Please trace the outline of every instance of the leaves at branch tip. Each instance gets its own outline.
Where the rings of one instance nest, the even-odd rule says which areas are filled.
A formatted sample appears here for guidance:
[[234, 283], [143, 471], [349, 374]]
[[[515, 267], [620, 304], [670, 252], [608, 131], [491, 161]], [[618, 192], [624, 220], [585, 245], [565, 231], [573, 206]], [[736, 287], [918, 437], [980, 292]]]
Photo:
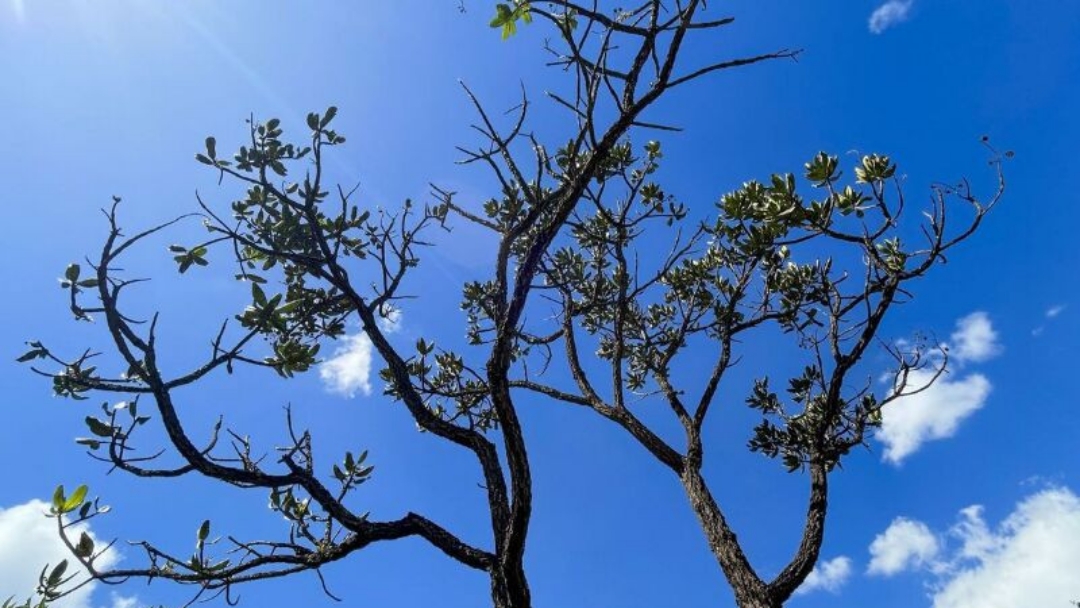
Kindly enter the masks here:
[[863, 157], [861, 164], [855, 171], [858, 183], [873, 183], [883, 181], [892, 177], [896, 171], [896, 165], [891, 162], [888, 156], [872, 154]]
[[208, 252], [207, 246], [203, 245], [196, 246], [190, 250], [183, 246], [174, 244], [168, 247], [169, 252], [177, 254], [173, 259], [178, 265], [178, 271], [182, 274], [186, 272], [192, 265], [205, 267], [209, 265], [208, 261], [205, 257]]
[[95, 544], [90, 536], [85, 531], [80, 534], [78, 543], [76, 544], [74, 554], [78, 557], [84, 559], [89, 558], [93, 553], [95, 548]]
[[41, 342], [35, 341], [27, 342], [27, 345], [31, 349], [16, 359], [17, 362], [24, 363], [37, 359], [41, 359], [45, 358], [49, 355], [49, 351], [43, 346]]
[[76, 489], [70, 496], [66, 496], [64, 486], [60, 485], [55, 490], [52, 498], [51, 511], [54, 515], [59, 515], [71, 512], [82, 506], [85, 501], [89, 488], [85, 485], [80, 485]]
[[516, 33], [518, 20], [528, 25], [532, 22], [531, 7], [529, 1], [515, 0], [512, 5], [505, 3], [498, 3], [496, 6], [496, 14], [489, 23], [490, 28], [501, 28], [501, 37], [504, 41]]
[[65, 559], [60, 562], [53, 568], [46, 581], [49, 587], [58, 587], [63, 581], [68, 565], [68, 561]]
[[114, 427], [91, 416], [86, 416], [85, 422], [91, 433], [99, 437], [110, 438], [114, 435]]
[[326, 111], [319, 122], [319, 129], [325, 129], [336, 116], [338, 110], [336, 106], [330, 106]]

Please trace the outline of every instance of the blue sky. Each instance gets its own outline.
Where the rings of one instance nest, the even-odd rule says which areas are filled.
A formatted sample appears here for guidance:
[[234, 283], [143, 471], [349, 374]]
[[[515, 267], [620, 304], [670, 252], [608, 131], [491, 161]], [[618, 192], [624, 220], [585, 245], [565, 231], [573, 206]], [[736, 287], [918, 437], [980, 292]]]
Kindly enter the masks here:
[[[890, 153], [906, 174], [910, 203], [923, 204], [929, 183], [968, 175], [984, 192], [992, 186], [979, 136], [1018, 152], [1007, 167], [1008, 195], [976, 238], [918, 286], [916, 301], [897, 310], [884, 332], [890, 339], [928, 330], [968, 353], [939, 389], [886, 421], [891, 443], [874, 440], [837, 474], [818, 587], [792, 599], [791, 606], [1017, 606], [1012, 597], [1064, 608], [1080, 587], [1057, 599], [1032, 594], [1060, 592], [1080, 566], [1080, 544], [1060, 541], [1080, 532], [1080, 484], [1073, 441], [1080, 429], [1073, 349], [1080, 334], [1080, 291], [1074, 227], [1080, 219], [1074, 146], [1080, 137], [1080, 5], [1068, 2], [987, 0], [832, 0], [810, 3], [743, 0], [710, 4], [710, 12], [736, 15], [737, 25], [688, 51], [688, 62], [789, 47], [806, 49], [798, 62], [780, 62], [725, 73], [670, 95], [653, 115], [687, 129], [665, 138], [665, 188], [698, 209], [747, 180], [797, 168], [820, 149], [839, 154], [850, 164], [867, 151]], [[282, 527], [265, 509], [265, 496], [197, 481], [135, 482], [91, 462], [72, 441], [93, 405], [52, 399], [48, 383], [13, 362], [28, 338], [71, 349], [102, 343], [100, 328], [70, 323], [56, 278], [67, 264], [97, 250], [106, 231], [99, 209], [120, 194], [125, 225], [135, 228], [193, 209], [195, 189], [222, 205], [234, 194], [191, 159], [209, 133], [225, 148], [239, 141], [249, 113], [300, 129], [304, 113], [336, 104], [348, 143], [334, 158], [333, 172], [372, 205], [395, 206], [407, 197], [426, 201], [429, 181], [479, 199], [492, 191], [489, 175], [455, 165], [455, 145], [473, 142], [470, 110], [456, 80], [463, 79], [492, 107], [510, 107], [523, 81], [539, 107], [535, 129], [562, 133], [565, 117], [540, 99], [560, 74], [544, 67], [537, 25], [505, 43], [487, 25], [489, 2], [466, 0], [463, 15], [455, 2], [298, 3], [120, 0], [0, 0], [0, 168], [6, 187], [0, 346], [6, 440], [0, 443], [0, 596], [13, 592], [51, 551], [35, 513], [56, 483], [89, 483], [115, 510], [93, 528], [98, 537], [144, 538], [186, 552], [202, 519], [239, 536], [273, 536]], [[597, 417], [548, 402], [521, 400], [535, 475], [536, 511], [527, 560], [536, 606], [731, 606], [730, 596], [677, 483], [626, 436]], [[217, 412], [268, 446], [282, 438], [284, 404], [322, 440], [326, 454], [369, 447], [377, 471], [360, 498], [377, 517], [422, 511], [478, 544], [487, 541], [478, 471], [469, 457], [417, 432], [403, 411], [351, 381], [352, 397], [331, 390], [316, 372], [286, 384], [253, 372], [212, 379], [185, 394], [184, 414], [193, 428], [208, 429]], [[765, 574], [780, 567], [797, 542], [804, 480], [744, 451], [750, 419], [737, 399], [711, 431], [709, 479], [754, 560]], [[460, 567], [417, 540], [378, 546], [327, 570], [328, 581], [347, 606], [483, 606], [488, 602], [486, 577]], [[244, 295], [232, 281], [207, 271], [179, 280], [163, 247], [196, 229], [189, 226], [145, 248], [131, 270], [162, 277], [141, 291], [138, 306], [163, 309], [161, 342], [173, 345], [168, 365], [181, 366], [202, 354], [219, 320], [241, 303]], [[485, 272], [492, 244], [464, 226], [441, 238], [410, 287], [424, 298], [405, 308], [396, 338], [407, 345], [421, 335], [459, 342], [456, 284]], [[245, 587], [246, 605], [330, 605], [312, 576]], [[176, 589], [157, 584], [95, 590], [69, 607], [122, 607], [180, 600]], [[743, 379], [770, 372], [767, 343], [755, 347]], [[136, 564], [139, 555], [122, 547], [117, 559]]]

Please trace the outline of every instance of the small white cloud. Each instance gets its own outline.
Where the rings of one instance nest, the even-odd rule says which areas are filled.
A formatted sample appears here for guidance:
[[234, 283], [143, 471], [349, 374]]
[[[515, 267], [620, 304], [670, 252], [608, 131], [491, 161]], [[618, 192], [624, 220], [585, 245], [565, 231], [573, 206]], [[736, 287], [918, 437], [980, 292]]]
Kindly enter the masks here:
[[940, 550], [939, 541], [926, 525], [918, 521], [897, 517], [885, 531], [874, 539], [869, 548], [871, 560], [866, 573], [873, 575], [891, 576], [907, 570], [913, 570], [932, 564]]
[[914, 0], [888, 0], [877, 8], [871, 15], [869, 19], [869, 30], [875, 34], [880, 34], [886, 30], [909, 19], [911, 10], [914, 4]]
[[341, 345], [335, 350], [332, 358], [319, 365], [319, 375], [329, 391], [351, 398], [359, 391], [365, 395], [370, 395], [371, 391], [370, 377], [371, 373], [373, 345], [367, 335], [362, 333], [343, 337]]
[[[355, 396], [358, 391], [366, 396], [372, 393], [371, 376], [374, 348], [370, 339], [362, 330], [356, 334], [344, 336], [331, 358], [319, 365], [319, 376], [329, 391], [351, 398]], [[377, 315], [377, 323], [383, 334], [392, 334], [400, 331], [402, 324], [402, 310], [387, 304]]]
[[[31, 596], [36, 588], [41, 570], [47, 564], [54, 566], [66, 558], [72, 566], [67, 572], [74, 572], [75, 560], [59, 538], [56, 527], [56, 520], [45, 516], [49, 508], [48, 504], [39, 500], [32, 500], [27, 503], [0, 510], [0, 603], [10, 595], [20, 602]], [[91, 583], [75, 591], [71, 595], [51, 604], [51, 608], [91, 608], [91, 595], [96, 584]], [[97, 560], [96, 565], [101, 569], [109, 569], [116, 563], [118, 556], [115, 550], [110, 549]], [[76, 537], [85, 530], [98, 546], [102, 544], [84, 523], [68, 529]]]
[[111, 608], [139, 608], [141, 605], [136, 596], [123, 596], [114, 592], [111, 595]]
[[[1059, 304], [1049, 307], [1044, 313], [1044, 318], [1048, 321], [1052, 321], [1061, 315], [1066, 310], [1067, 306], [1063, 304]], [[1046, 331], [1046, 324], [1041, 324], [1033, 329], [1031, 333], [1033, 337], [1039, 337]]]
[[[931, 361], [931, 367], [910, 372], [904, 386], [895, 387], [893, 391], [904, 390], [915, 393], [902, 397], [883, 409], [882, 425], [876, 435], [877, 439], [885, 444], [883, 459], [896, 465], [915, 452], [926, 442], [951, 437], [956, 433], [961, 422], [983, 407], [993, 387], [987, 377], [979, 373], [957, 374], [944, 373], [934, 380], [939, 368], [932, 367], [939, 362]], [[967, 364], [987, 361], [1002, 352], [997, 333], [986, 312], [975, 312], [959, 319], [948, 345], [954, 370], [963, 369]]]
[[964, 317], [957, 322], [957, 327], [951, 337], [950, 354], [960, 364], [971, 362], [984, 362], [1001, 353], [1002, 348], [998, 340], [998, 334], [994, 329], [988, 315], [984, 312], [978, 311]]
[[852, 570], [852, 564], [850, 558], [842, 555], [831, 560], [819, 563], [811, 572], [796, 592], [796, 594], [803, 594], [812, 592], [820, 589], [833, 593], [837, 593], [850, 577]]
[[[882, 426], [876, 434], [877, 439], [885, 444], [884, 459], [894, 464], [898, 464], [915, 452], [926, 442], [953, 436], [959, 428], [960, 423], [984, 406], [992, 388], [990, 381], [981, 374], [974, 373], [955, 380], [944, 374], [928, 388], [915, 394], [902, 397], [882, 410]], [[918, 370], [910, 373], [907, 386], [912, 390], [925, 385], [933, 380], [934, 370]]]
[[398, 308], [388, 305], [380, 313], [378, 323], [381, 330], [385, 333], [395, 333], [401, 329], [402, 315], [402, 311]]

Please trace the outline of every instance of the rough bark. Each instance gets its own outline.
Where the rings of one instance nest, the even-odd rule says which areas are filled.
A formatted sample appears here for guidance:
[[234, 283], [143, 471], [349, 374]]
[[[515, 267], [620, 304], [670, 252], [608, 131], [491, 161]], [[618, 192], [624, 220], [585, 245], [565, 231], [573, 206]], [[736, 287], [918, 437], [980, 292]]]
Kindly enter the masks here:
[[491, 594], [494, 608], [531, 608], [531, 594], [522, 565], [520, 561], [515, 564], [500, 564], [491, 572]]
[[684, 471], [681, 478], [687, 498], [698, 519], [711, 551], [719, 564], [734, 593], [737, 605], [741, 608], [772, 608], [782, 605], [773, 601], [767, 585], [756, 573], [750, 564], [738, 541], [736, 534], [732, 531], [698, 469], [688, 466]]

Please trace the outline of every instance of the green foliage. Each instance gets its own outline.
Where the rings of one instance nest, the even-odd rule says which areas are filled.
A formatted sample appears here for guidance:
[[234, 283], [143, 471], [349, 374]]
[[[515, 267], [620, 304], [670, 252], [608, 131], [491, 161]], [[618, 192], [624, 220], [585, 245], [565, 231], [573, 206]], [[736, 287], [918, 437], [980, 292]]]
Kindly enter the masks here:
[[[230, 205], [237, 225], [218, 221], [207, 223], [212, 238], [195, 246], [174, 245], [169, 248], [182, 274], [192, 265], [208, 266], [210, 246], [228, 240], [239, 243], [241, 272], [235, 278], [251, 284], [251, 303], [237, 318], [243, 328], [254, 330], [271, 340], [272, 352], [264, 361], [285, 378], [308, 370], [318, 359], [321, 338], [336, 338], [344, 333], [343, 317], [349, 309], [349, 301], [338, 288], [311, 285], [322, 279], [300, 260], [319, 258], [323, 253], [311, 230], [325, 230], [333, 240], [336, 254], [365, 259], [372, 247], [376, 247], [386, 228], [374, 222], [370, 212], [348, 204], [337, 208], [330, 200], [330, 192], [321, 188], [318, 176], [306, 175], [302, 181], [286, 182], [280, 187], [272, 184], [267, 175], [286, 178], [291, 174], [290, 166], [313, 154], [320, 156], [324, 148], [344, 144], [345, 137], [330, 128], [338, 110], [332, 106], [323, 113], [308, 113], [309, 142], [286, 142], [280, 120], [274, 118], [262, 123], [251, 122], [251, 145], [242, 145], [229, 162], [219, 158], [216, 138], [207, 138], [206, 154], [197, 155], [197, 160], [250, 184], [245, 196]], [[285, 290], [278, 293], [266, 293], [267, 273], [281, 269]]]
[[532, 19], [530, 3], [525, 0], [516, 0], [510, 4], [504, 3], [500, 3], [496, 5], [496, 14], [489, 23], [490, 27], [501, 29], [501, 36], [504, 41], [516, 33], [518, 21], [528, 24], [532, 23]]
[[[661, 180], [662, 145], [659, 141], [633, 142], [635, 131], [671, 128], [645, 122], [648, 107], [670, 89], [720, 69], [797, 54], [786, 51], [721, 62], [685, 73], [675, 60], [685, 36], [725, 26], [730, 20], [697, 20], [698, 1], [669, 6], [655, 1], [609, 12], [557, 3], [542, 7], [516, 0], [497, 4], [490, 24], [506, 40], [536, 16], [554, 26], [564, 45], [553, 63], [574, 75], [576, 99], [551, 98], [572, 111], [575, 132], [550, 141], [525, 126], [529, 99], [522, 99], [516, 124], [503, 132], [471, 92], [484, 142], [463, 161], [489, 167], [500, 186], [473, 208], [436, 187], [434, 204], [420, 208], [407, 199], [396, 213], [357, 201], [353, 191], [326, 186], [325, 155], [347, 140], [334, 129], [337, 107], [306, 115], [301, 135], [287, 137], [280, 119], [248, 120], [248, 135], [232, 154], [211, 135], [194, 159], [238, 188], [224, 211], [198, 197], [205, 236], [166, 248], [179, 273], [212, 266], [235, 278], [246, 301], [212, 339], [208, 361], [171, 378], [160, 367], [156, 314], [145, 323], [122, 311], [120, 292], [140, 280], [123, 278], [121, 254], [179, 219], [127, 237], [117, 221], [116, 205], [107, 213], [110, 233], [90, 276], [71, 263], [59, 279], [77, 321], [100, 315], [121, 361], [119, 378], [100, 370], [93, 349], [69, 359], [34, 340], [18, 359], [52, 380], [54, 394], [80, 401], [99, 391], [132, 399], [83, 417], [89, 434], [75, 441], [112, 467], [143, 477], [174, 477], [192, 473], [269, 494], [269, 508], [287, 521], [285, 540], [245, 542], [230, 536], [213, 537], [209, 518], [198, 525], [190, 558], [141, 543], [148, 566], [93, 575], [106, 582], [163, 579], [227, 594], [240, 583], [314, 570], [373, 543], [419, 535], [450, 557], [490, 575], [497, 608], [526, 608], [531, 604], [522, 560], [532, 505], [528, 451], [515, 400], [520, 390], [589, 409], [619, 425], [678, 477], [733, 585], [739, 605], [782, 605], [809, 573], [821, 546], [827, 474], [881, 422], [881, 408], [898, 395], [851, 383], [850, 373], [875, 341], [881, 322], [907, 281], [917, 279], [974, 231], [1002, 192], [984, 205], [965, 186], [937, 188], [922, 242], [903, 241], [894, 189], [901, 190], [896, 165], [885, 155], [867, 154], [845, 180], [839, 157], [820, 152], [805, 164], [801, 179], [789, 171], [750, 181], [709, 204], [686, 205]], [[287, 421], [289, 441], [270, 457], [248, 437], [217, 422], [203, 446], [191, 439], [173, 394], [217, 370], [252, 364], [289, 379], [318, 365], [322, 346], [344, 337], [348, 319], [359, 321], [364, 337], [384, 363], [385, 395], [405, 406], [418, 428], [472, 452], [480, 466], [492, 529], [491, 550], [472, 545], [417, 513], [378, 523], [352, 505], [373, 473], [367, 450], [347, 451], [335, 462], [316, 466], [312, 436]], [[785, 380], [760, 377], [745, 402], [759, 417], [747, 446], [793, 471], [809, 469], [811, 482], [806, 535], [795, 558], [772, 583], [757, 578], [702, 478], [704, 422], [725, 372], [740, 361], [740, 344], [759, 328], [779, 329], [807, 357], [799, 372]], [[468, 345], [455, 351], [424, 337], [403, 346], [383, 326], [407, 295], [402, 289], [432, 226], [445, 227], [453, 217], [488, 230], [499, 240], [492, 273], [465, 282], [460, 296]], [[88, 534], [68, 537], [67, 528], [106, 512], [82, 485], [69, 495], [59, 486], [50, 510], [75, 559], [90, 569], [102, 550]], [[138, 414], [139, 398], [151, 400], [180, 465], [155, 469], [156, 450], [138, 452], [131, 439], [150, 418]], [[635, 413], [643, 400], [670, 407], [686, 436], [672, 445]], [[951, 196], [971, 205], [973, 221], [956, 235], [945, 232], [945, 201]], [[41, 573], [40, 602], [53, 601], [69, 578], [66, 561]], [[716, 358], [699, 387], [681, 373], [679, 356]], [[926, 363], [916, 351], [894, 352], [899, 380]]]

